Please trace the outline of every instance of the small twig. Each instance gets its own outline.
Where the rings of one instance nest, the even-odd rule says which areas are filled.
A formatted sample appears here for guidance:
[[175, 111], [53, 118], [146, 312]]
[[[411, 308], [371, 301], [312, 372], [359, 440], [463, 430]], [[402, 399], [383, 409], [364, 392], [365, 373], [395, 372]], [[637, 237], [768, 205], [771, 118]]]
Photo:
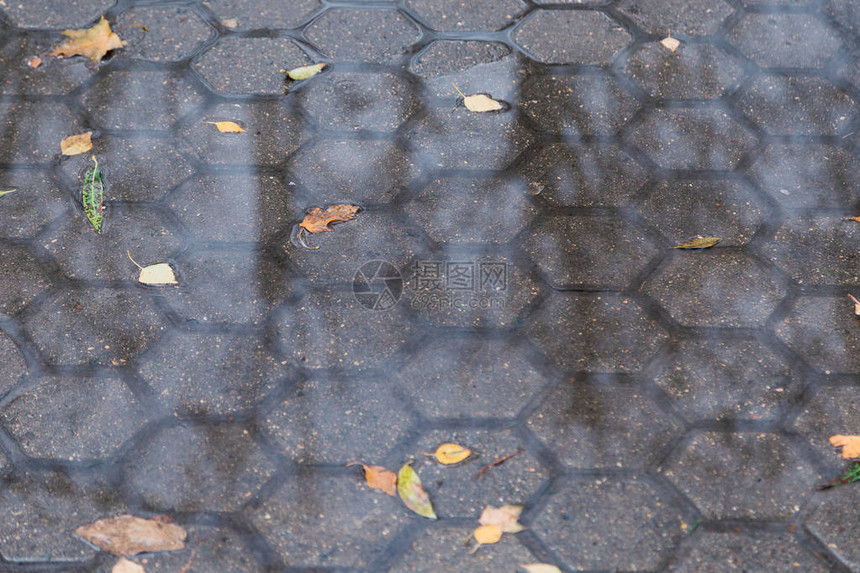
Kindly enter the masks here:
[[179, 573], [187, 573], [193, 562], [195, 555], [195, 551], [196, 550], [192, 549], [191, 554], [188, 561], [186, 563], [182, 568]]
[[480, 478], [485, 477], [485, 473], [491, 468], [500, 465], [522, 452], [522, 449], [518, 448], [515, 452], [489, 463], [482, 466], [472, 479], [472, 481], [476, 481]]

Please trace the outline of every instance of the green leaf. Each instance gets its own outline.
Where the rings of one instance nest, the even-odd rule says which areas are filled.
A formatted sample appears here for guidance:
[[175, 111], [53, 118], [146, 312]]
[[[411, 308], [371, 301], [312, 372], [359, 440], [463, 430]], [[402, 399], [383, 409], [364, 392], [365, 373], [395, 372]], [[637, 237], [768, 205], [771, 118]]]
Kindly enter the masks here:
[[312, 65], [295, 68], [286, 72], [289, 78], [296, 81], [308, 79], [316, 75], [326, 67], [327, 63], [320, 63]]
[[437, 519], [427, 493], [423, 489], [420, 478], [411, 466], [412, 462], [408, 462], [401, 467], [398, 473], [397, 486], [398, 494], [406, 506], [411, 510], [419, 515], [433, 520]]
[[723, 240], [719, 237], [706, 237], [698, 236], [677, 245], [672, 248], [679, 249], [704, 249], [712, 247]]
[[84, 183], [81, 190], [81, 197], [84, 210], [88, 220], [96, 231], [101, 235], [104, 208], [103, 199], [104, 187], [100, 176], [99, 165], [94, 155], [93, 158], [94, 166], [87, 171], [84, 177]]

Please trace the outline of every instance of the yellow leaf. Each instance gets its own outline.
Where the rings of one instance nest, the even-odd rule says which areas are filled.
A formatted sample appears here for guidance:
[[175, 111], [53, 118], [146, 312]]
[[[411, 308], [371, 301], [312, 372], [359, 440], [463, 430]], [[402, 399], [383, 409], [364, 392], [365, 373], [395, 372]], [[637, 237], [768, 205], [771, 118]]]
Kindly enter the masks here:
[[236, 123], [232, 121], [205, 121], [202, 123], [215, 125], [218, 130], [223, 133], [243, 133], [247, 131]]
[[179, 283], [176, 280], [174, 272], [171, 266], [167, 263], [158, 263], [144, 267], [135, 262], [131, 257], [127, 250], [128, 257], [140, 270], [138, 281], [143, 284], [152, 285], [174, 285]]
[[495, 508], [491, 506], [486, 506], [483, 511], [479, 519], [480, 525], [494, 525], [500, 528], [502, 532], [511, 533], [518, 533], [525, 528], [518, 522], [519, 518], [524, 506], [506, 505], [499, 508]]
[[88, 152], [93, 148], [91, 138], [92, 132], [86, 132], [86, 133], [70, 136], [61, 140], [61, 153], [67, 156], [73, 156]]
[[678, 39], [668, 36], [660, 41], [661, 45], [672, 52], [674, 52], [680, 47], [681, 43]]
[[327, 65], [325, 62], [312, 65], [295, 68], [286, 72], [289, 78], [296, 81], [308, 79], [316, 75], [324, 69]]
[[482, 545], [493, 544], [498, 543], [502, 536], [502, 531], [497, 525], [482, 525], [474, 530], [473, 536], [478, 545], [470, 551], [473, 553]]
[[464, 104], [469, 111], [481, 113], [486, 112], [503, 110], [503, 106], [499, 101], [495, 100], [484, 94], [477, 94], [464, 97]]
[[723, 240], [719, 237], [706, 237], [698, 236], [672, 247], [675, 249], [704, 249], [712, 247]]
[[397, 495], [397, 475], [382, 466], [371, 466], [358, 462], [349, 462], [346, 467], [354, 465], [361, 465], [365, 473], [365, 479], [368, 486], [374, 489], [378, 489], [383, 491], [389, 495], [393, 496]]
[[557, 566], [549, 564], [543, 563], [536, 563], [532, 564], [523, 564], [519, 565], [529, 573], [561, 573], [561, 570]]
[[128, 558], [123, 557], [111, 568], [111, 573], [145, 573], [145, 569], [139, 564], [127, 559]]
[[843, 459], [849, 459], [860, 458], [860, 435], [834, 435], [829, 438], [831, 445], [837, 448], [842, 447], [842, 455]]
[[16, 189], [11, 189], [13, 190], [1, 191], [0, 192], [0, 197], [4, 196], [5, 195], [13, 193], [17, 191]]
[[854, 309], [855, 315], [860, 316], [860, 300], [859, 300], [852, 295], [848, 294], [849, 298], [853, 301], [855, 306]]
[[48, 54], [50, 56], [70, 57], [80, 55], [89, 58], [94, 64], [98, 64], [101, 59], [111, 50], [123, 48], [124, 42], [111, 29], [106, 19], [102, 16], [99, 22], [90, 28], [73, 30], [66, 30], [61, 33], [69, 38]]
[[397, 482], [397, 488], [399, 496], [407, 507], [414, 512], [424, 517], [435, 520], [437, 517], [427, 494], [424, 490], [420, 479], [418, 475], [411, 466], [412, 462], [408, 462], [401, 467], [398, 473]]
[[423, 455], [434, 456], [438, 462], [444, 465], [456, 464], [468, 458], [472, 454], [471, 450], [457, 444], [451, 443], [446, 443], [439, 446], [434, 453], [418, 452]]

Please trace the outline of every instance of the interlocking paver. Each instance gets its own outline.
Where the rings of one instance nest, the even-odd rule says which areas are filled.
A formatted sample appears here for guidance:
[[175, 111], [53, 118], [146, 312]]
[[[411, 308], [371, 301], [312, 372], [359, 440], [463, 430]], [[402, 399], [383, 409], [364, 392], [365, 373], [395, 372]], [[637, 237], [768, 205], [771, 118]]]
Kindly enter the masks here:
[[[205, 0], [201, 3], [213, 12], [225, 27], [241, 29], [258, 29], [265, 28], [288, 29], [295, 28], [306, 21], [322, 6], [319, 0], [292, 0], [288, 3], [282, 2], [273, 2], [266, 0]], [[224, 23], [235, 19], [236, 26], [228, 26]]]
[[716, 33], [726, 18], [732, 14], [732, 6], [724, 0], [670, 0], [661, 2], [634, 0], [622, 0], [618, 6], [621, 11], [649, 33], [664, 36], [672, 34], [697, 35], [707, 35]]
[[802, 357], [812, 366], [829, 374], [833, 372], [860, 373], [860, 334], [857, 330], [855, 317], [851, 313], [852, 302], [846, 297], [826, 297], [804, 296], [795, 301], [789, 313], [775, 328], [776, 335]]
[[6, 394], [22, 377], [28, 373], [28, 366], [19, 348], [14, 341], [4, 332], [0, 331], [0, 382], [0, 395]]
[[554, 64], [609, 64], [617, 52], [630, 43], [631, 37], [618, 23], [602, 13], [594, 11], [568, 11], [560, 12], [544, 10], [537, 10], [529, 15], [514, 31], [513, 38], [529, 55], [540, 62]]
[[16, 189], [15, 193], [3, 196], [3, 206], [0, 210], [0, 238], [11, 239], [24, 239], [31, 238], [47, 225], [69, 211], [67, 197], [56, 180], [48, 171], [27, 169], [1, 169], [0, 174], [0, 190]]
[[696, 431], [682, 447], [674, 452], [666, 462], [663, 473], [696, 504], [708, 519], [754, 519], [787, 520], [795, 514], [813, 489], [813, 484], [821, 477], [799, 454], [796, 447], [785, 438], [776, 434], [758, 433], [732, 433]]
[[805, 523], [810, 532], [825, 545], [838, 559], [844, 563], [853, 571], [860, 569], [860, 553], [855, 542], [857, 532], [860, 528], [860, 519], [854, 510], [860, 502], [860, 492], [857, 488], [843, 487], [836, 491], [817, 507]]
[[42, 55], [51, 50], [57, 43], [56, 36], [31, 33], [12, 37], [0, 49], [0, 66], [5, 72], [0, 85], [0, 92], [9, 95], [29, 94], [38, 95], [58, 95], [67, 93], [83, 84], [93, 77], [93, 72], [82, 59], [64, 60], [52, 58], [44, 58], [41, 67], [33, 68], [27, 64], [28, 58]]
[[837, 52], [841, 43], [837, 34], [822, 21], [813, 15], [782, 13], [747, 13], [728, 33], [729, 40], [743, 53], [761, 67], [820, 67]]
[[681, 434], [682, 428], [680, 423], [660, 411], [636, 384], [613, 381], [599, 381], [587, 378], [576, 378], [554, 386], [542, 396], [539, 408], [529, 417], [528, 426], [568, 467], [580, 469], [625, 467], [623, 468], [639, 468], [659, 461], [667, 452], [667, 446]]
[[413, 10], [417, 16], [433, 29], [443, 31], [476, 31], [481, 30], [492, 31], [500, 29], [510, 24], [525, 10], [526, 4], [521, 0], [407, 0], [406, 6]]
[[643, 290], [663, 305], [672, 317], [684, 326], [732, 327], [752, 327], [761, 326], [786, 293], [785, 287], [774, 277], [772, 271], [742, 252], [717, 249], [709, 251], [689, 251], [676, 253], [646, 280]]
[[453, 83], [465, 94], [488, 93], [495, 99], [511, 102], [518, 98], [520, 59], [507, 45], [497, 42], [436, 40], [413, 58], [410, 64], [410, 70], [422, 79], [424, 85], [432, 95], [438, 98], [450, 98], [455, 92]]
[[808, 441], [815, 450], [822, 453], [821, 458], [837, 472], [844, 467], [843, 459], [834, 454], [827, 454], [829, 436], [836, 435], [860, 435], [860, 388], [850, 386], [828, 386], [819, 389], [804, 407], [793, 425]]
[[3, 245], [3, 255], [0, 259], [0, 273], [4, 278], [4, 288], [0, 289], [0, 313], [8, 315], [14, 315], [31, 302], [40, 294], [48, 289], [54, 282], [48, 272], [48, 268], [37, 259], [24, 246]]
[[224, 526], [214, 526], [201, 523], [190, 524], [183, 520], [180, 525], [187, 530], [189, 539], [193, 539], [193, 548], [187, 544], [185, 550], [153, 553], [139, 560], [143, 563], [145, 558], [145, 571], [152, 573], [171, 573], [182, 570], [184, 566], [191, 564], [190, 572], [196, 569], [214, 571], [228, 571], [232, 573], [255, 573], [263, 566], [259, 559], [254, 559], [257, 554], [256, 548], [248, 546], [247, 540], [228, 527]]
[[0, 100], [0, 115], [3, 119], [2, 127], [4, 135], [0, 147], [0, 163], [47, 163], [60, 155], [59, 142], [62, 138], [84, 132], [82, 121], [64, 105], [55, 102], [18, 100]]
[[8, 2], [2, 8], [4, 14], [16, 25], [23, 28], [78, 28], [90, 24], [114, 4], [113, 0], [33, 0], [26, 3], [20, 1], [16, 2]]
[[305, 29], [305, 35], [313, 45], [326, 55], [336, 60], [381, 63], [400, 58], [408, 52], [408, 48], [422, 37], [420, 29], [400, 12], [395, 10], [375, 10], [340, 8], [331, 8]]
[[133, 34], [131, 27], [137, 25], [146, 27], [145, 33], [131, 41], [117, 54], [122, 58], [129, 57], [158, 62], [176, 61], [193, 55], [205, 41], [212, 39], [216, 31], [206, 24], [193, 9], [182, 5], [167, 5], [165, 6], [145, 6], [132, 8], [123, 12], [117, 20], [116, 27], [121, 30], [125, 29]]
[[4, 427], [14, 436], [25, 453], [33, 457], [76, 461], [111, 457], [147, 421], [137, 400], [122, 380], [113, 376], [87, 378], [77, 377], [47, 377], [39, 380], [37, 384], [4, 405], [0, 419]]

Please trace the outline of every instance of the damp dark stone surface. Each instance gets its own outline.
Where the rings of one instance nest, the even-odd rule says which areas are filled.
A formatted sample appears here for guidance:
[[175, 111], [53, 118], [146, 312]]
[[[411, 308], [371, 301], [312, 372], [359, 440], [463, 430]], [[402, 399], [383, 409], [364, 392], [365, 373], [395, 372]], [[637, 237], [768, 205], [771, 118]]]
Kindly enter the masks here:
[[[828, 441], [833, 434], [860, 435], [860, 322], [849, 294], [860, 299], [860, 181], [856, 167], [860, 150], [860, 1], [832, 0], [0, 0], [0, 516], [0, 571], [110, 572], [118, 560], [73, 536], [75, 527], [116, 514], [162, 515], [188, 530], [186, 549], [133, 557], [150, 572], [506, 572], [526, 563], [550, 563], [567, 572], [860, 571], [860, 483], [817, 491], [848, 465]], [[411, 461], [440, 519], [431, 521], [412, 513], [399, 498], [367, 486], [360, 463], [397, 470]], [[100, 61], [48, 56], [67, 30], [93, 25], [103, 15], [127, 45]], [[523, 530], [473, 552], [465, 544], [485, 506], [521, 505]], [[84, 214], [80, 186], [95, 157], [105, 186], [103, 231], [96, 233]], [[312, 209], [354, 204], [357, 217], [312, 234], [299, 225]], [[146, 285], [137, 265], [169, 264], [178, 284]], [[464, 462], [444, 466], [430, 455], [443, 443], [457, 443], [473, 452]], [[60, 140], [88, 131], [94, 148], [77, 156], [61, 155]], [[482, 94], [500, 102], [500, 111], [470, 112], [464, 97]], [[284, 71], [315, 63], [327, 64], [318, 75], [294, 82]], [[722, 238], [707, 250], [672, 249], [696, 235]], [[227, 120], [245, 131], [225, 134], [216, 124]]]

